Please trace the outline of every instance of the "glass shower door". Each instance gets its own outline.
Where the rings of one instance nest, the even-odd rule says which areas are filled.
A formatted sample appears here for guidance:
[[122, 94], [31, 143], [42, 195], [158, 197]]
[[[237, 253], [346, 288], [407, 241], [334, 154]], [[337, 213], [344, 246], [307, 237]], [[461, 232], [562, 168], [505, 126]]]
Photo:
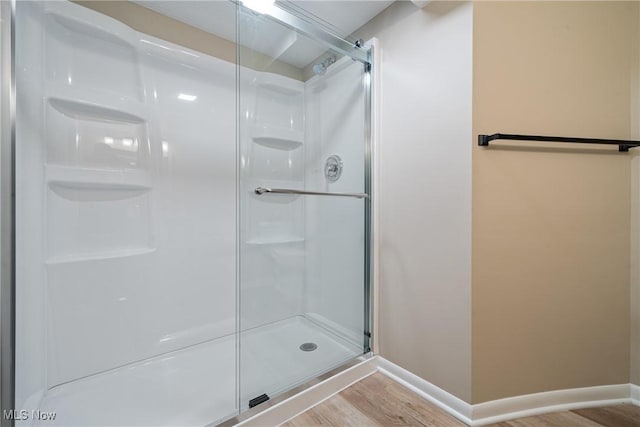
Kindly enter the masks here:
[[369, 200], [366, 194], [367, 121], [366, 64], [341, 54], [329, 45], [294, 30], [265, 15], [241, 6], [238, 14], [239, 74], [239, 101], [240, 193], [239, 197], [240, 249], [239, 312], [240, 322], [240, 408], [251, 407], [307, 381], [368, 351], [367, 237]]

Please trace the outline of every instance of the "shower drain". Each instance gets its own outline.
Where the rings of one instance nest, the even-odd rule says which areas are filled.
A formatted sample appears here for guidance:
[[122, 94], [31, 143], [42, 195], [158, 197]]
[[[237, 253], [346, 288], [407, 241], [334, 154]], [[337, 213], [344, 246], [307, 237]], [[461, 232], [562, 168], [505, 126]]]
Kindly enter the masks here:
[[300, 345], [300, 350], [305, 351], [307, 352], [316, 350], [317, 348], [317, 344], [311, 342], [307, 342]]

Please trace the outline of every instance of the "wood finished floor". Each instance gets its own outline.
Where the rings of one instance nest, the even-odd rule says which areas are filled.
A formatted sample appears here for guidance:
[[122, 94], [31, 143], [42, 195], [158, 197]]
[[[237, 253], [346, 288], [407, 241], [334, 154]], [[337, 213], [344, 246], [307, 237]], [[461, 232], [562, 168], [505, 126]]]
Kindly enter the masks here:
[[[467, 426], [429, 402], [380, 373], [375, 373], [311, 409], [283, 424], [282, 427], [332, 426], [340, 427], [347, 426], [359, 427], [380, 426], [399, 426], [462, 427]], [[640, 427], [640, 407], [627, 404], [554, 413], [508, 421], [490, 425], [493, 427]]]

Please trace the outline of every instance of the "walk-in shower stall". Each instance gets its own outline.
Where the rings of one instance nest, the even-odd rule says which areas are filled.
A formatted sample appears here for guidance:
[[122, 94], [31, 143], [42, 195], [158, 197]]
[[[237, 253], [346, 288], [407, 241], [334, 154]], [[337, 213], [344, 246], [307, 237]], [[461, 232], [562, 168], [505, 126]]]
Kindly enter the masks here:
[[288, 2], [256, 6], [238, 1], [114, 1], [108, 2], [2, 1], [2, 255], [2, 401], [4, 425], [90, 426], [155, 425], [213, 425], [260, 410], [260, 402], [282, 398], [315, 378], [370, 353], [371, 152], [370, 148], [371, 54], [365, 43], [341, 39], [331, 28]]

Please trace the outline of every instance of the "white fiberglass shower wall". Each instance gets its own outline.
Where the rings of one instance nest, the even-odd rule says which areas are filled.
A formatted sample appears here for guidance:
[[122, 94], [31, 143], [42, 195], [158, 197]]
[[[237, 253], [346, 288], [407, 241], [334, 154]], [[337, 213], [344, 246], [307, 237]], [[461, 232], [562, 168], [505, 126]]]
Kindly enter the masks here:
[[[308, 79], [271, 72], [274, 62], [304, 68], [296, 53], [309, 44], [326, 53], [329, 47], [231, 2], [215, 2], [215, 13], [238, 25], [239, 40], [230, 39], [239, 49], [239, 65], [135, 30], [118, 20], [78, 4], [64, 1], [16, 2], [16, 32], [16, 330], [15, 406], [20, 409], [56, 412], [55, 420], [22, 419], [21, 425], [207, 425], [238, 415], [257, 396], [273, 397], [368, 351], [366, 217], [369, 200], [363, 197], [256, 194], [256, 187], [364, 194], [367, 132], [364, 63], [343, 56], [323, 74]], [[331, 154], [341, 157], [343, 170], [339, 181], [326, 180], [325, 161]], [[186, 3], [152, 2], [148, 6], [179, 10]], [[278, 40], [278, 51], [267, 51], [262, 45]], [[301, 344], [315, 344], [311, 352]]]
[[[17, 369], [16, 400], [29, 409], [56, 410], [56, 425], [90, 425], [98, 410], [104, 425], [153, 421], [149, 413], [169, 424], [189, 422], [182, 409], [209, 395], [213, 404], [188, 412], [194, 421], [211, 421], [234, 412], [236, 404], [234, 393], [236, 364], [234, 339], [224, 339], [235, 334], [235, 110], [235, 65], [136, 32], [117, 21], [69, 2], [19, 2], [17, 10], [17, 136], [17, 284]], [[104, 404], [114, 410], [101, 411]]]

